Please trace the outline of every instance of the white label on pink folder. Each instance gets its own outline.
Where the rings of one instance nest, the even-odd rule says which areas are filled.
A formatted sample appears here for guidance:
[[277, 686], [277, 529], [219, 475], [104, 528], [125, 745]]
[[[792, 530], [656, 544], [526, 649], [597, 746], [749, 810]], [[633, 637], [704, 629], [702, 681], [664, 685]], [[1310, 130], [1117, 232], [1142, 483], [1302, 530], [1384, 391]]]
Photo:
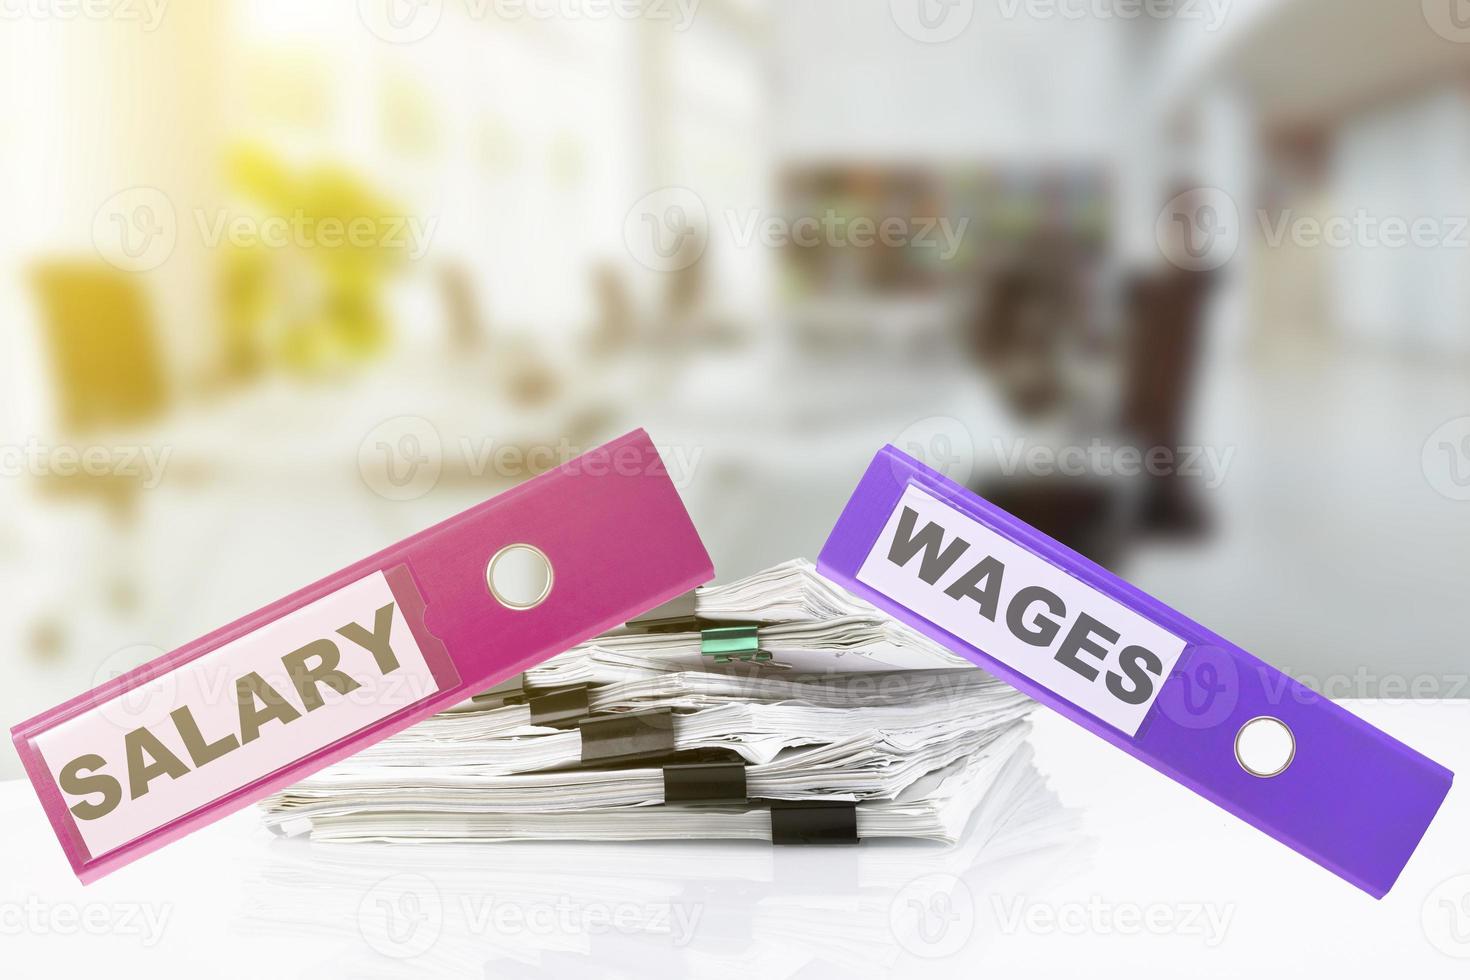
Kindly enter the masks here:
[[1123, 733], [1135, 735], [1184, 648], [1185, 641], [912, 484], [904, 492], [856, 578]]
[[329, 745], [434, 694], [439, 688], [383, 573], [379, 571], [40, 734], [35, 741], [91, 856], [103, 854], [221, 797], [240, 786]]

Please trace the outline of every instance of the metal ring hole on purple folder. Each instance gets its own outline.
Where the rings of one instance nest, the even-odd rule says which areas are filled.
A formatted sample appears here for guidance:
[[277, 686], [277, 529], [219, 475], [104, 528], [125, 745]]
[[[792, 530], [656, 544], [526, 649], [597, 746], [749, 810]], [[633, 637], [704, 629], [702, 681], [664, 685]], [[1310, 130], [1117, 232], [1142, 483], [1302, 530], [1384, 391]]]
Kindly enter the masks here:
[[1293, 761], [1296, 750], [1295, 737], [1288, 725], [1276, 718], [1268, 716], [1259, 716], [1246, 721], [1237, 732], [1234, 744], [1236, 760], [1243, 770], [1254, 776], [1268, 778], [1279, 775], [1287, 769]]

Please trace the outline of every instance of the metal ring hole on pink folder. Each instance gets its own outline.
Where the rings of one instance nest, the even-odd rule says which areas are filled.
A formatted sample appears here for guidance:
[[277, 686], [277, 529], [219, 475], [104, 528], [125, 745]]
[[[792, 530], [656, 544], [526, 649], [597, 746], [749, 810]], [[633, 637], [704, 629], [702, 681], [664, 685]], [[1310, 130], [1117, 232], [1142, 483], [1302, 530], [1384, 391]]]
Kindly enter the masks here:
[[486, 568], [486, 581], [491, 593], [497, 601], [508, 608], [518, 610], [530, 609], [542, 603], [550, 593], [554, 578], [552, 565], [543, 551], [529, 544], [517, 543], [502, 548], [491, 558]]
[[1279, 775], [1289, 767], [1294, 758], [1296, 747], [1294, 736], [1290, 728], [1276, 717], [1258, 716], [1244, 723], [1238, 731], [1235, 739], [1234, 748], [1237, 761], [1246, 772], [1254, 776], [1268, 778]]

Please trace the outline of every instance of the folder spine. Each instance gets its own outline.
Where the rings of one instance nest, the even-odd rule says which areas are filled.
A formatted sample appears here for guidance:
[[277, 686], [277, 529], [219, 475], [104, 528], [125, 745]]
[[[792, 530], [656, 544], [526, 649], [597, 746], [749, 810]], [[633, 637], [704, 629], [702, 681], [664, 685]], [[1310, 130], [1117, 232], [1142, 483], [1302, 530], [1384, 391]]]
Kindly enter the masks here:
[[[877, 453], [820, 553], [818, 570], [829, 578], [1177, 782], [1376, 897], [1388, 893], [1436, 815], [1453, 782], [1451, 772], [1189, 618], [890, 445]], [[1055, 589], [1039, 589], [1018, 563], [996, 572], [996, 554], [1017, 549], [1033, 564], [1064, 572], [1075, 595], [1098, 597], [1182, 641], [1182, 652], [1153, 689], [1153, 699], [1134, 731], [1124, 728], [1043, 682], [1039, 669], [1068, 655], [1033, 645], [1031, 666], [1024, 668], [948, 628], [863, 578], [866, 568], [908, 568], [904, 596], [970, 634], [1008, 620], [1008, 614], [987, 615], [988, 587], [1001, 580], [1012, 593], [1023, 586], [1060, 615], [1064, 605]], [[1235, 754], [1236, 738], [1246, 725], [1263, 716], [1279, 722], [1291, 732], [1297, 750], [1289, 766], [1267, 778], [1248, 771]], [[916, 554], [888, 543], [893, 529], [907, 526], [932, 546], [925, 556], [964, 552], [980, 541], [961, 568], [974, 571], [945, 589], [932, 561], [926, 579], [923, 560], [906, 560]], [[1101, 664], [1098, 637], [1113, 632], [1094, 620], [1070, 653], [1069, 668], [1104, 684], [1104, 674], [1077, 655], [1081, 648]], [[913, 521], [914, 490], [937, 504], [928, 524]], [[1135, 673], [1113, 690], [1120, 696], [1145, 693]], [[972, 611], [968, 621], [953, 617], [955, 607]]]

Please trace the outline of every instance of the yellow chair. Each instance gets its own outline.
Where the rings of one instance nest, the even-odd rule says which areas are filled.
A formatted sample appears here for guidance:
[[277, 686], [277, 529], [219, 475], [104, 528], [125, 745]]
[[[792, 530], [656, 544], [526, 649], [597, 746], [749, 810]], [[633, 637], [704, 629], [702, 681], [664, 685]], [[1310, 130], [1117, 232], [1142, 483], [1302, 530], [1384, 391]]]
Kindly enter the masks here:
[[135, 426], [157, 419], [167, 408], [169, 399], [151, 315], [137, 277], [113, 268], [102, 261], [77, 259], [44, 261], [34, 269], [32, 279], [40, 307], [62, 426], [70, 435]]

